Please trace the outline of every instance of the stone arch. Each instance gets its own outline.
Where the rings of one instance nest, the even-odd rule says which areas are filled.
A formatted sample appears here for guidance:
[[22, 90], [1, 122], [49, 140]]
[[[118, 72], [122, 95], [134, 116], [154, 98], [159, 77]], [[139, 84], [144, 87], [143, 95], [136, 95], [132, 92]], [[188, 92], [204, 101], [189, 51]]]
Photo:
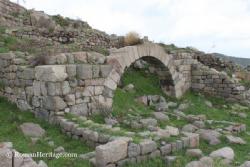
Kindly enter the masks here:
[[113, 67], [107, 78], [105, 80], [104, 85], [103, 98], [98, 100], [106, 105], [112, 106], [112, 101], [113, 95], [125, 70], [131, 66], [134, 62], [142, 58], [148, 57], [152, 57], [158, 60], [168, 69], [172, 79], [173, 83], [173, 89], [171, 95], [177, 98], [181, 97], [185, 92], [188, 89], [186, 85], [186, 77], [180, 71], [175, 62], [174, 56], [166, 53], [164, 49], [160, 46], [156, 44], [151, 43], [147, 43], [139, 45], [133, 46], [128, 46], [123, 48], [112, 50], [110, 56], [107, 57], [107, 64]]

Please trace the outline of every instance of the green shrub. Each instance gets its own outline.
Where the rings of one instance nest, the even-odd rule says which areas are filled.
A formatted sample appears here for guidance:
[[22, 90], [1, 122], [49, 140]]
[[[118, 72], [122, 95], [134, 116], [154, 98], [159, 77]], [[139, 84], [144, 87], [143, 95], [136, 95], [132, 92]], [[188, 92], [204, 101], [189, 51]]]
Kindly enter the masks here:
[[63, 18], [63, 17], [59, 15], [54, 15], [56, 16], [52, 16], [52, 19], [58, 24], [63, 27], [66, 27], [70, 25], [68, 24], [70, 24], [68, 19], [67, 18]]

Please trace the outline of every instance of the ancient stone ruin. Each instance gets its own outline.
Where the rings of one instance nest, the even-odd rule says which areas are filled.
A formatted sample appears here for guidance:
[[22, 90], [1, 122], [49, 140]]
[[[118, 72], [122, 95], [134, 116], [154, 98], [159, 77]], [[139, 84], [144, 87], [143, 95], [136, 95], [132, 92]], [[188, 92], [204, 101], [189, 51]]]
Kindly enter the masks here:
[[[120, 166], [128, 161], [133, 162], [143, 161], [148, 157], [163, 156], [167, 155], [176, 150], [189, 147], [194, 148], [199, 145], [199, 135], [192, 133], [187, 133], [179, 134], [179, 130], [169, 126], [167, 133], [160, 128], [159, 133], [166, 133], [170, 135], [181, 137], [175, 141], [158, 147], [154, 140], [147, 139], [137, 144], [129, 135], [123, 135], [116, 140], [110, 140], [115, 136], [97, 132], [93, 129], [79, 128], [77, 123], [65, 117], [65, 114], [70, 113], [74, 115], [88, 125], [87, 117], [93, 114], [107, 111], [112, 113], [112, 105], [114, 93], [122, 77], [124, 72], [138, 60], [143, 60], [153, 65], [155, 73], [159, 76], [163, 92], [170, 96], [180, 98], [189, 90], [224, 98], [229, 101], [237, 101], [245, 104], [249, 104], [250, 100], [249, 94], [244, 87], [226, 73], [221, 71], [216, 70], [214, 64], [210, 65], [204, 57], [208, 56], [200, 51], [198, 58], [196, 52], [185, 52], [167, 53], [161, 45], [146, 41], [141, 44], [133, 46], [121, 46], [120, 41], [121, 37], [113, 36], [109, 36], [101, 32], [92, 29], [83, 23], [83, 28], [79, 31], [62, 31], [56, 29], [53, 33], [41, 28], [40, 22], [36, 21], [42, 18], [52, 27], [55, 28], [55, 24], [47, 15], [33, 11], [29, 12], [31, 19], [26, 19], [20, 20], [8, 14], [18, 9], [18, 12], [27, 13], [27, 10], [6, 0], [0, 0], [0, 7], [1, 23], [6, 23], [10, 26], [25, 26], [23, 29], [19, 28], [11, 30], [8, 33], [16, 37], [23, 38], [23, 37], [49, 39], [58, 45], [62, 44], [75, 43], [83, 48], [108, 48], [110, 53], [106, 56], [94, 51], [63, 52], [47, 57], [44, 65], [31, 66], [29, 60], [29, 54], [21, 52], [16, 52], [0, 53], [0, 95], [8, 98], [11, 102], [16, 103], [21, 110], [29, 110], [34, 113], [37, 117], [47, 120], [51, 123], [60, 125], [63, 131], [74, 138], [82, 138], [92, 145], [96, 146], [96, 156], [93, 163], [97, 166]], [[98, 124], [98, 128], [108, 129], [112, 131], [117, 129]], [[28, 17], [26, 14], [22, 17]]]

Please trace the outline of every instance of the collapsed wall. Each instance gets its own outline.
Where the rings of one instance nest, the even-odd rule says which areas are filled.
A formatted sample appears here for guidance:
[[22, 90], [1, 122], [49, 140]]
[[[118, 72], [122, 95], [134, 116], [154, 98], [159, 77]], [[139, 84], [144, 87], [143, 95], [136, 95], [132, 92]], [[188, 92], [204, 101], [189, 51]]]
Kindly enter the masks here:
[[[46, 47], [57, 46], [62, 52], [66, 52], [62, 50], [68, 47], [73, 47], [69, 49], [82, 50], [90, 49], [93, 50], [104, 50], [110, 48], [116, 47], [117, 48], [122, 46], [123, 38], [119, 36], [106, 34], [107, 33], [94, 29], [87, 24], [89, 23], [79, 20], [75, 20], [57, 15], [58, 16], [51, 16], [41, 11], [30, 10], [26, 9], [19, 5], [11, 2], [8, 0], [0, 0], [0, 27], [8, 27], [6, 34], [22, 39], [32, 39], [37, 41], [41, 43], [43, 42]], [[67, 46], [64, 44], [70, 44], [74, 46]]]

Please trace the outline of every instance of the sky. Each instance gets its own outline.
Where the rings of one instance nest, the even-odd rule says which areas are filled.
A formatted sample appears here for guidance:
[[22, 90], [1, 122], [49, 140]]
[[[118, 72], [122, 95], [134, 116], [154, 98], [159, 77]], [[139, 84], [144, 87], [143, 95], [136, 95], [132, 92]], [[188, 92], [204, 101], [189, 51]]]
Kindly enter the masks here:
[[[19, 3], [30, 9], [42, 10], [51, 15], [59, 14], [63, 16], [87, 21], [93, 28], [101, 30], [111, 34], [124, 35], [130, 31], [136, 31], [142, 36], [148, 36], [150, 40], [157, 42], [163, 42], [167, 44], [175, 44], [176, 46], [183, 47], [191, 46], [208, 53], [216, 52], [232, 56], [250, 58], [250, 0], [24, 0], [19, 0]], [[18, 0], [12, 0], [14, 3]]]

